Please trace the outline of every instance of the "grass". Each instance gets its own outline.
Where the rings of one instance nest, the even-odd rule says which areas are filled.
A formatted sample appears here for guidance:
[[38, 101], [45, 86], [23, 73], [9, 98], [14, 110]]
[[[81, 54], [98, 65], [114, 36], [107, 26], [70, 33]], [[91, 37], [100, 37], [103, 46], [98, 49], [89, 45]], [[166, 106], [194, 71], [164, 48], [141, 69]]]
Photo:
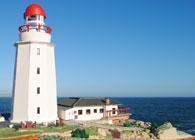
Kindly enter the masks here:
[[48, 132], [63, 132], [72, 130], [79, 127], [80, 126], [72, 125], [67, 125], [63, 126], [59, 126], [59, 127], [54, 126], [50, 127], [46, 127], [36, 128], [37, 129], [41, 130], [39, 131]]
[[92, 136], [90, 135], [97, 136], [98, 134], [98, 128], [96, 127], [91, 126], [91, 127], [84, 128], [89, 135]]
[[13, 137], [24, 135], [32, 134], [36, 134], [39, 132], [37, 131], [33, 131], [29, 130], [25, 131], [16, 131], [15, 129], [9, 128], [1, 128], [0, 131], [0, 138]]
[[129, 130], [123, 130], [121, 133], [125, 135], [132, 135], [134, 132], [135, 131]]
[[40, 134], [46, 132], [44, 133], [55, 132], [63, 132], [67, 131], [72, 130], [78, 127], [79, 126], [74, 125], [76, 126], [70, 125], [64, 125], [66, 126], [62, 126], [56, 127], [55, 126], [49, 127], [41, 127], [29, 129], [21, 129], [17, 130], [13, 128], [0, 128], [0, 138], [15, 137], [24, 135], [35, 134]]

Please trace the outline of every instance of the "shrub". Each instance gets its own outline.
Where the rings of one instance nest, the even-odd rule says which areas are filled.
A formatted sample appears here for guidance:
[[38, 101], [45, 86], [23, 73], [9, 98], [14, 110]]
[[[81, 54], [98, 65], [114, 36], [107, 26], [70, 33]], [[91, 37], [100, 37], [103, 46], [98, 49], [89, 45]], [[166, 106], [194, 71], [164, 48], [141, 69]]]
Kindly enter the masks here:
[[18, 131], [20, 127], [21, 128], [22, 127], [18, 124], [16, 124], [12, 127], [16, 130], [14, 131]]
[[90, 126], [92, 127], [89, 127], [85, 128], [85, 130], [90, 136], [93, 135], [97, 136], [98, 134], [98, 128], [96, 127]]
[[84, 130], [86, 129], [82, 129], [78, 128], [77, 129], [72, 131], [71, 133], [71, 137], [84, 138], [89, 138], [89, 134]]
[[149, 129], [150, 129], [150, 132], [156, 136], [158, 132], [157, 127], [158, 129], [158, 125], [156, 123], [152, 123]]
[[122, 124], [124, 125], [122, 126], [127, 127], [131, 127], [133, 125], [130, 123], [126, 122]]
[[120, 138], [121, 137], [121, 133], [116, 129], [112, 130], [108, 130], [111, 132], [113, 138]]

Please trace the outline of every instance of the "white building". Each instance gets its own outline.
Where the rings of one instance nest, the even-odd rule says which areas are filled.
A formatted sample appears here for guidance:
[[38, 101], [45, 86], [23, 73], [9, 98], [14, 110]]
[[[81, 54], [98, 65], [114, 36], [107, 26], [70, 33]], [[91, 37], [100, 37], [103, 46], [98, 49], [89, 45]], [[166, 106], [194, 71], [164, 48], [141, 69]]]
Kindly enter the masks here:
[[106, 118], [115, 118], [115, 119], [121, 115], [122, 113], [121, 113], [123, 110], [123, 116], [124, 118], [124, 114], [125, 114], [127, 119], [128, 119], [129, 115], [131, 115], [126, 112], [124, 113], [124, 111], [126, 111], [129, 109], [127, 108], [119, 108], [120, 103], [111, 99], [107, 98], [88, 98], [84, 97], [80, 98], [75, 97], [71, 98], [65, 98], [58, 101], [58, 117], [61, 119], [66, 120], [83, 121], [100, 120]]
[[14, 77], [13, 94], [12, 119], [11, 117], [12, 122], [30, 121], [39, 123], [46, 122], [44, 123], [57, 121], [57, 103], [56, 82], [55, 59], [54, 50], [54, 46], [51, 42], [51, 28], [45, 24], [46, 15], [43, 9], [40, 5], [36, 4], [30, 4], [26, 9], [24, 14], [25, 24], [19, 27], [20, 34], [19, 35], [19, 41], [15, 43], [16, 49], [15, 73]]

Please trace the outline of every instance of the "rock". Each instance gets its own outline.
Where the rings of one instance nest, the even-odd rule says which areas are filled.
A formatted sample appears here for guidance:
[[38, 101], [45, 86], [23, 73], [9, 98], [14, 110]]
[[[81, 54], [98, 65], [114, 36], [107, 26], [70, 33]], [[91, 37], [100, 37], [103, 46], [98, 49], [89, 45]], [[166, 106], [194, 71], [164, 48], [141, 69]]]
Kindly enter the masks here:
[[138, 126], [142, 127], [143, 128], [147, 128], [151, 127], [151, 123], [149, 122], [137, 121], [134, 123]]
[[149, 122], [145, 122], [145, 128], [150, 128], [151, 127], [151, 123]]
[[4, 122], [5, 120], [6, 119], [2, 116], [0, 116], [0, 122]]
[[165, 130], [173, 127], [171, 123], [170, 122], [166, 122], [157, 129], [161, 130]]
[[186, 134], [182, 134], [181, 136], [180, 132], [179, 134], [176, 128], [172, 126], [173, 125], [169, 122], [166, 123], [162, 125], [157, 129], [158, 131], [158, 138], [161, 140], [174, 140], [186, 138], [190, 136], [192, 135]]
[[101, 136], [105, 137], [107, 134], [105, 129], [99, 128], [98, 127], [98, 132]]
[[10, 123], [9, 128], [13, 128], [14, 126], [15, 125], [11, 124]]

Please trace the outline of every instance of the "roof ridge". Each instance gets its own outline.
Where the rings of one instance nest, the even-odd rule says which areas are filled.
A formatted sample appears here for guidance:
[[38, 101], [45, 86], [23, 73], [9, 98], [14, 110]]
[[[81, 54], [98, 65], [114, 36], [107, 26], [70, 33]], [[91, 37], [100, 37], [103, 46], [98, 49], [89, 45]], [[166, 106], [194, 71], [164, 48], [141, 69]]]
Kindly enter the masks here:
[[81, 100], [80, 96], [77, 101], [74, 102], [73, 107]]

